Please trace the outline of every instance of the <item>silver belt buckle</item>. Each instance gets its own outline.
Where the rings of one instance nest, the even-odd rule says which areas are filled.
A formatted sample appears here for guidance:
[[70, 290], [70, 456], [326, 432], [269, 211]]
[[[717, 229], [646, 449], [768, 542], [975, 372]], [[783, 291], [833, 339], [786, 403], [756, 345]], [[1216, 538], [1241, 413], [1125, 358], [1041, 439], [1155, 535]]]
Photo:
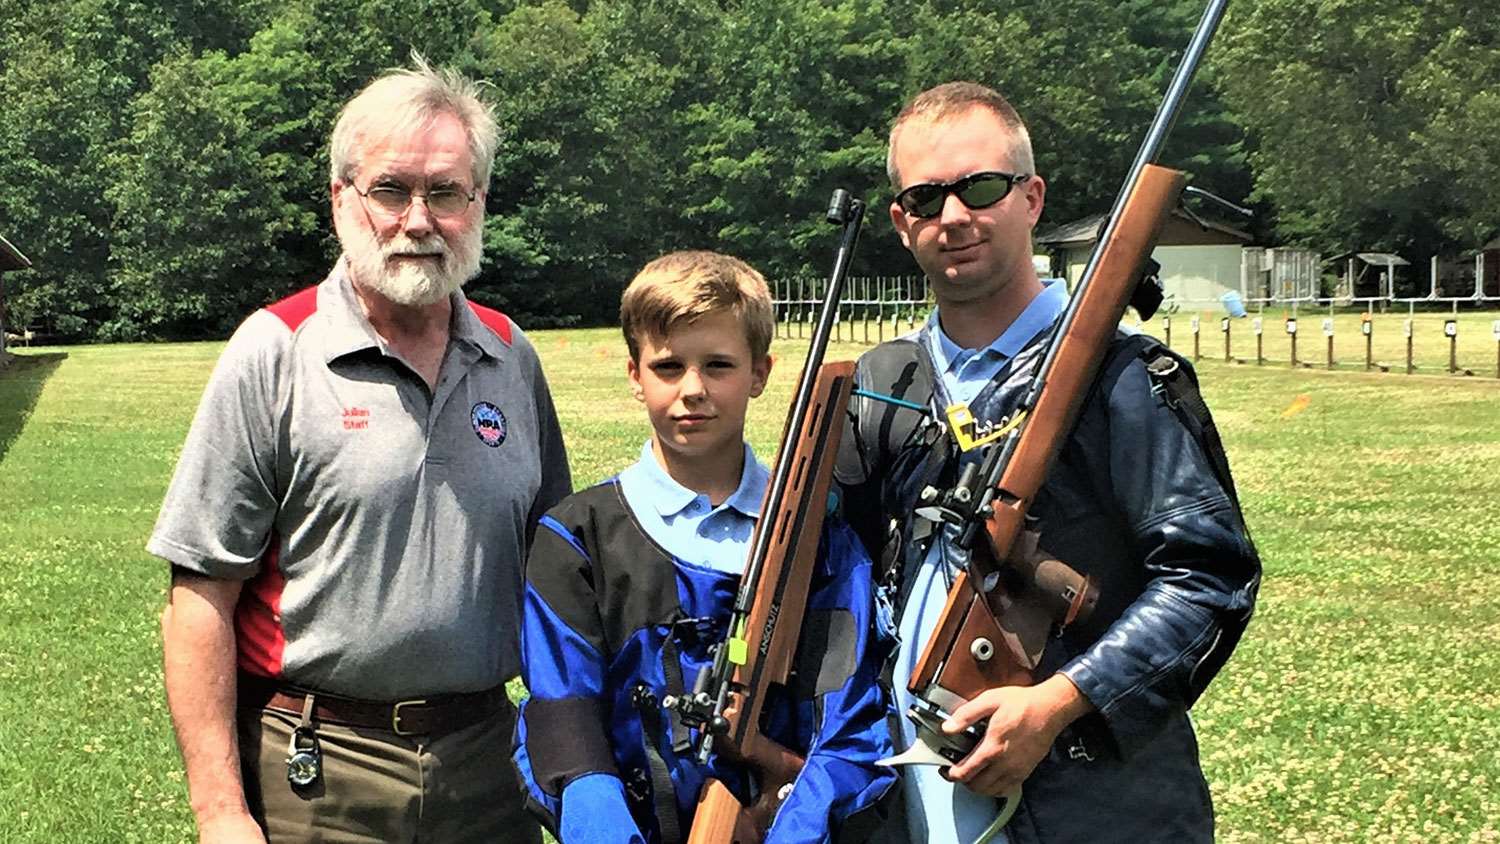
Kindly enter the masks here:
[[409, 706], [423, 706], [427, 704], [426, 699], [417, 699], [398, 702], [393, 706], [391, 725], [392, 730], [396, 735], [405, 736], [418, 735], [418, 732], [405, 730], [402, 725], [402, 708]]

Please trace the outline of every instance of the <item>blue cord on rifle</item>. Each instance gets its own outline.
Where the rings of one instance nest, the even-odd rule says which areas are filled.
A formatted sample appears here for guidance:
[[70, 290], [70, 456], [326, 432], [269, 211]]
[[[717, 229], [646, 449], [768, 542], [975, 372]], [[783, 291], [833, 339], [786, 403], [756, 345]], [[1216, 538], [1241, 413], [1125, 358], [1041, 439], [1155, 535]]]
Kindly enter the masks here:
[[852, 395], [865, 397], [917, 411], [930, 416], [931, 412], [927, 406], [876, 392], [856, 388], [851, 391]]

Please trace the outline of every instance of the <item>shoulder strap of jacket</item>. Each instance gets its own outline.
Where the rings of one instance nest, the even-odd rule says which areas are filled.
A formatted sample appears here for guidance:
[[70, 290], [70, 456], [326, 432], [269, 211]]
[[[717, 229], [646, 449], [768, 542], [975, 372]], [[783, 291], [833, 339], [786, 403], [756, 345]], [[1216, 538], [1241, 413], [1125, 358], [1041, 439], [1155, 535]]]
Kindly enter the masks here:
[[[1178, 416], [1200, 445], [1229, 500], [1251, 555], [1258, 558], [1253, 539], [1249, 534], [1221, 438], [1207, 405], [1201, 395], [1196, 375], [1187, 362], [1152, 338], [1139, 348], [1154, 390]], [[1200, 658], [1189, 679], [1190, 692], [1187, 702], [1190, 707], [1228, 659], [1241, 635], [1253, 607], [1253, 601], [1243, 609], [1243, 616], [1235, 622], [1221, 626], [1209, 648]], [[1253, 593], [1259, 579], [1258, 569], [1250, 588]]]
[[1239, 513], [1240, 504], [1222, 441], [1210, 411], [1200, 392], [1197, 379], [1191, 368], [1183, 365], [1181, 358], [1151, 337], [1139, 342], [1139, 355], [1144, 362], [1153, 385], [1153, 390], [1159, 393], [1168, 407], [1175, 411], [1202, 447], [1218, 480]]
[[[918, 489], [934, 483], [945, 467], [950, 444], [946, 425], [932, 413], [932, 402], [938, 375], [924, 343], [907, 337], [881, 344], [862, 357], [862, 384], [870, 411], [859, 418], [856, 433], [859, 451], [873, 475], [884, 480], [894, 469], [903, 453], [918, 448], [929, 455], [917, 465], [923, 466], [923, 477], [918, 480]], [[863, 535], [877, 566], [875, 575], [883, 593], [892, 600], [903, 594], [903, 552], [907, 519], [885, 512], [879, 536]], [[881, 494], [882, 510], [891, 503]]]

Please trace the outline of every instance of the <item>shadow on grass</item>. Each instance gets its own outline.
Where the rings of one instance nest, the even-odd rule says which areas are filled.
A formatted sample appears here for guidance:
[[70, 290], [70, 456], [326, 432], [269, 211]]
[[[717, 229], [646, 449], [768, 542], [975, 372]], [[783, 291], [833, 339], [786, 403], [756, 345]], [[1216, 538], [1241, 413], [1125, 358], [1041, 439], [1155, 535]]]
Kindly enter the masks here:
[[58, 352], [30, 355], [15, 355], [9, 365], [0, 370], [0, 461], [4, 460], [10, 446], [18, 438], [26, 423], [46, 382], [63, 360], [67, 358], [67, 353]]

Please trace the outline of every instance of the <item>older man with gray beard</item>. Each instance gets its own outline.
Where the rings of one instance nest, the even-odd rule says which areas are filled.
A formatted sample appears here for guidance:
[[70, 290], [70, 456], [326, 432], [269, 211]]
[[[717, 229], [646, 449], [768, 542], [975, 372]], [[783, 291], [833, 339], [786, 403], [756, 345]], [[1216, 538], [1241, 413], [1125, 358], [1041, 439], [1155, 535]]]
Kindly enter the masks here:
[[518, 673], [517, 606], [522, 558], [538, 516], [570, 491], [569, 473], [552, 402], [533, 348], [507, 316], [469, 302], [459, 289], [479, 266], [484, 200], [497, 141], [497, 126], [471, 81], [433, 70], [418, 58], [414, 68], [380, 76], [342, 109], [331, 139], [333, 217], [344, 255], [323, 282], [254, 313], [231, 338], [207, 387], [147, 549], [172, 564], [171, 596], [162, 618], [167, 699], [181, 748], [201, 841], [537, 841], [540, 832], [524, 812], [508, 756], [515, 715], [504, 684]]

